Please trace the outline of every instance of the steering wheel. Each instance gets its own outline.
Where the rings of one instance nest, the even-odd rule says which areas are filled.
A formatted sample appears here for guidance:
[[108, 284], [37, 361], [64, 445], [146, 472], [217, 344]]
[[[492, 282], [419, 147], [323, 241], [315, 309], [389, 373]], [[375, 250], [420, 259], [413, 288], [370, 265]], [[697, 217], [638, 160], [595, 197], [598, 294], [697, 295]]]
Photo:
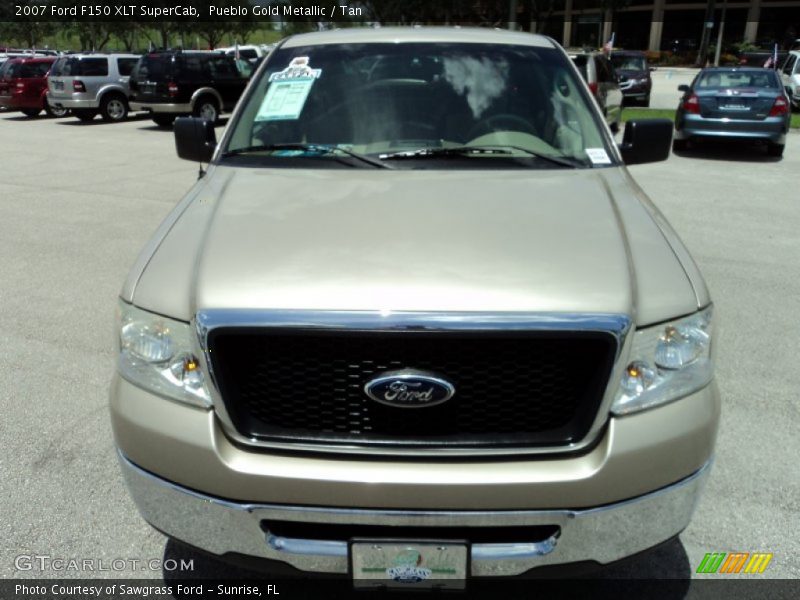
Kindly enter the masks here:
[[[521, 131], [538, 137], [538, 133], [531, 123], [519, 116], [506, 113], [500, 113], [489, 117], [473, 126], [467, 134], [467, 139], [473, 139], [490, 132], [501, 130], [506, 130]], [[510, 127], [502, 127], [505, 123]]]

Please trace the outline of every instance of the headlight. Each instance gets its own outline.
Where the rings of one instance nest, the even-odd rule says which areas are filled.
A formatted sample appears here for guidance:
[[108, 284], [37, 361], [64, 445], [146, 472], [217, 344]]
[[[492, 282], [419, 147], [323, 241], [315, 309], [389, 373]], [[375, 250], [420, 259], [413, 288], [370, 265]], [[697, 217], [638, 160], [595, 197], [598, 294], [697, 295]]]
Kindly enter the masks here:
[[187, 324], [144, 311], [126, 303], [120, 301], [118, 315], [119, 357], [118, 368], [122, 377], [141, 387], [161, 395], [194, 405], [206, 407], [211, 405], [203, 374], [192, 344], [193, 329]]
[[712, 344], [712, 306], [693, 315], [670, 323], [635, 331], [629, 362], [624, 372], [616, 398], [612, 406], [612, 413], [619, 415], [628, 414], [672, 401], [690, 394], [708, 385], [713, 377]]

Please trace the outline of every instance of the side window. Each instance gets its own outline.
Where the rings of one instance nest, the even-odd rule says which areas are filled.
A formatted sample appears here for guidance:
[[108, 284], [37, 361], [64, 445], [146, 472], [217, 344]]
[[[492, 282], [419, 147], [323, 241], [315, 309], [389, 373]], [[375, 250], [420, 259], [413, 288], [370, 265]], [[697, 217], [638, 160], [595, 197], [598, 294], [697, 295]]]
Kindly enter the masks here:
[[134, 58], [118, 58], [117, 61], [118, 71], [121, 76], [130, 76], [132, 72], [138, 61], [138, 59]]
[[783, 68], [783, 72], [788, 75], [791, 75], [796, 61], [796, 56], [792, 54], [789, 55]]
[[60, 58], [54, 62], [50, 71], [50, 76], [61, 76], [62, 72], [65, 62], [66, 64], [66, 59]]
[[608, 70], [608, 75], [609, 81], [616, 82], [618, 81], [618, 77], [615, 68], [613, 64], [609, 59], [605, 59], [605, 63]]
[[239, 74], [242, 78], [246, 79], [250, 78], [254, 70], [254, 68], [252, 64], [246, 60], [238, 59], [240, 60], [236, 60], [236, 67]]
[[595, 56], [595, 65], [597, 73], [597, 79], [599, 83], [607, 82], [611, 80], [609, 68], [607, 62], [605, 58], [601, 56]]
[[182, 74], [182, 79], [192, 82], [199, 82], [207, 79], [207, 71], [205, 62], [201, 56], [185, 54], [181, 57], [180, 70]]
[[224, 56], [212, 58], [209, 63], [210, 73], [213, 79], [232, 79], [239, 78], [239, 74], [235, 66], [234, 60], [232, 58]]
[[108, 60], [105, 58], [88, 58], [80, 61], [80, 75], [85, 76], [108, 76]]
[[50, 67], [50, 63], [30, 63], [25, 65], [21, 65], [21, 67], [16, 74], [16, 76], [24, 78], [40, 78], [45, 76]]

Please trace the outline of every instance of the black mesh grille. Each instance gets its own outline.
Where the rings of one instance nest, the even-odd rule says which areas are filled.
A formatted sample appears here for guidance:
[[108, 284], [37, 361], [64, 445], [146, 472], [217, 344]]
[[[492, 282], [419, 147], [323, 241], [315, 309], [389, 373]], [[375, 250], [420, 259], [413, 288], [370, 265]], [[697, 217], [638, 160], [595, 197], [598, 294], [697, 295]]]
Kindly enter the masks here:
[[[248, 329], [216, 329], [209, 339], [213, 369], [227, 410], [237, 430], [246, 437], [264, 440], [403, 446], [516, 446], [557, 445], [578, 441], [586, 434], [595, 416], [608, 379], [616, 347], [615, 339], [607, 333], [532, 333], [522, 334], [467, 333], [268, 331]], [[438, 406], [413, 409], [385, 406], [367, 397], [363, 386], [382, 372], [411, 369], [434, 373], [452, 383], [457, 390], [452, 399]]]

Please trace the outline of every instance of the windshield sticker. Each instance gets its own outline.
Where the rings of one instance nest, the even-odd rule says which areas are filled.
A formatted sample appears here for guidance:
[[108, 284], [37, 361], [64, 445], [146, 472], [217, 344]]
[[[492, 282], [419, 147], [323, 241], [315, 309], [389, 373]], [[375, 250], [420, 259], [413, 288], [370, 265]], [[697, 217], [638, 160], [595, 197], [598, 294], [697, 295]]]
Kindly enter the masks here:
[[268, 121], [297, 120], [300, 116], [312, 87], [315, 82], [322, 74], [322, 69], [312, 69], [309, 65], [309, 57], [297, 57], [292, 60], [287, 68], [282, 71], [271, 74], [269, 79], [271, 83], [268, 91], [256, 116], [254, 121]]
[[271, 74], [269, 78], [270, 82], [295, 79], [305, 79], [309, 78], [313, 80], [318, 79], [322, 73], [322, 69], [312, 69], [309, 64], [309, 57], [296, 57], [291, 60], [289, 65], [282, 71]]
[[593, 165], [600, 164], [611, 164], [611, 161], [604, 148], [586, 148], [585, 150], [589, 158]]
[[272, 82], [254, 121], [268, 121], [295, 120], [299, 119], [315, 79], [309, 78], [302, 78], [290, 80]]

